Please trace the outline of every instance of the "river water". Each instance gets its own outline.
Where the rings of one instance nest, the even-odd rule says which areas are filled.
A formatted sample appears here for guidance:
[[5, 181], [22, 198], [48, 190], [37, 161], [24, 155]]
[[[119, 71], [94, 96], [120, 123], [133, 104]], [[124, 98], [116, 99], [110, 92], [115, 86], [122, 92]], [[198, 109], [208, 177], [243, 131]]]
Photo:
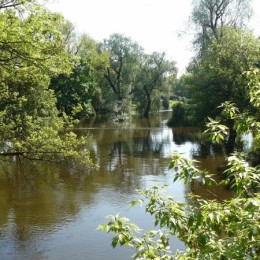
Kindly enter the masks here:
[[[137, 119], [124, 123], [114, 123], [110, 121], [101, 122], [97, 120], [88, 121], [77, 130], [78, 134], [92, 140], [89, 146], [93, 160], [101, 166], [97, 171], [86, 174], [81, 174], [62, 168], [52, 167], [42, 164], [37, 172], [30, 168], [15, 163], [0, 173], [0, 259], [40, 259], [60, 259], [119, 260], [130, 259], [133, 252], [130, 248], [119, 247], [112, 250], [111, 243], [111, 235], [96, 230], [98, 225], [107, 222], [106, 215], [119, 213], [125, 216], [145, 230], [152, 227], [153, 221], [151, 217], [144, 213], [144, 208], [137, 206], [130, 209], [129, 205], [132, 200], [138, 197], [137, 190], [147, 188], [157, 184], [161, 185], [165, 184], [169, 185], [168, 191], [178, 200], [186, 202], [185, 195], [189, 190], [181, 182], [173, 183], [174, 171], [167, 168], [172, 153], [177, 152], [188, 158], [196, 157], [201, 160], [201, 166], [213, 171], [223, 164], [223, 158], [213, 153], [200, 157], [202, 152], [199, 140], [200, 134], [198, 130], [189, 128], [178, 128], [174, 129], [167, 127], [166, 123], [171, 114], [170, 112], [162, 112], [154, 115], [148, 120]], [[172, 250], [181, 250], [185, 248], [181, 242], [173, 238], [172, 243]], [[224, 199], [229, 193], [223, 188], [216, 188], [215, 192]], [[197, 190], [205, 197], [203, 190]]]

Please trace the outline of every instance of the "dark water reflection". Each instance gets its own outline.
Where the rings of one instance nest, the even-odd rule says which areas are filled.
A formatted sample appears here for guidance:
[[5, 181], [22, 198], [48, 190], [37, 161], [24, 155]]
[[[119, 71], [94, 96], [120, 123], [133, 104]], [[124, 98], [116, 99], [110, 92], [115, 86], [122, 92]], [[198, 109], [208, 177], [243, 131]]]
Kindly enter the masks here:
[[[173, 172], [168, 170], [168, 163], [173, 152], [181, 153], [185, 156], [191, 158], [199, 149], [199, 143], [200, 133], [195, 129], [171, 129], [166, 126], [167, 119], [172, 115], [167, 112], [154, 115], [150, 120], [141, 120], [137, 119], [127, 123], [115, 124], [111, 122], [103, 122], [93, 121], [87, 122], [76, 132], [82, 136], [92, 136], [92, 141], [89, 148], [94, 161], [101, 166], [98, 171], [88, 174], [74, 173], [66, 169], [42, 164], [38, 166], [37, 175], [30, 166], [22, 167], [15, 163], [7, 166], [9, 174], [0, 172], [0, 259], [88, 259], [93, 260], [108, 259], [129, 259], [133, 253], [130, 249], [120, 248], [113, 250], [110, 245], [111, 236], [96, 230], [98, 224], [106, 222], [105, 215], [121, 213], [145, 229], [152, 227], [152, 219], [147, 215], [143, 213], [143, 208], [128, 209], [129, 203], [137, 196], [136, 189], [148, 188], [155, 184], [168, 184], [170, 193], [179, 200], [185, 201], [185, 194], [189, 189], [184, 188], [182, 182], [172, 184]], [[223, 163], [223, 157], [214, 155], [206, 157], [201, 161], [201, 165], [213, 171]], [[184, 245], [177, 240], [173, 240], [173, 249], [183, 249]], [[221, 197], [225, 197], [229, 194], [224, 190], [220, 190]], [[204, 197], [208, 196], [204, 191], [197, 189]]]

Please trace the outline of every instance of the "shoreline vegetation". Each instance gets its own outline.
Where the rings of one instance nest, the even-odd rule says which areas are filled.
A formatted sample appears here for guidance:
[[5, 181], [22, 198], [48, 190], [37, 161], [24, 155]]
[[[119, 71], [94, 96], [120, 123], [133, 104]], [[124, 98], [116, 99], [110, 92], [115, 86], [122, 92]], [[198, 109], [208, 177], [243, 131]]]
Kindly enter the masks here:
[[[119, 215], [111, 216], [109, 222], [99, 227], [103, 231], [115, 233], [112, 242], [112, 248], [120, 244], [136, 249], [135, 259], [194, 259], [198, 258], [221, 259], [257, 259], [260, 254], [260, 199], [259, 195], [260, 107], [260, 41], [246, 25], [252, 14], [249, 0], [193, 0], [190, 22], [195, 31], [193, 45], [196, 52], [184, 74], [178, 79], [176, 63], [166, 58], [166, 54], [161, 52], [145, 53], [143, 48], [130, 38], [117, 32], [99, 43], [85, 34], [77, 35], [75, 26], [60, 14], [51, 12], [42, 5], [45, 1], [29, 0], [2, 0], [0, 4], [0, 77], [0, 113], [1, 159], [6, 155], [13, 155], [13, 162], [21, 165], [38, 161], [52, 163], [61, 163], [70, 168], [76, 168], [83, 172], [98, 166], [93, 163], [88, 147], [91, 137], [79, 137], [72, 129], [83, 118], [98, 114], [108, 115], [111, 120], [121, 123], [135, 115], [148, 119], [151, 112], [169, 108], [171, 102], [173, 111], [169, 125], [202, 127], [204, 131], [203, 137], [221, 149], [226, 159], [225, 178], [223, 182], [233, 190], [235, 198], [221, 202], [214, 200], [204, 200], [193, 194], [189, 196], [197, 203], [185, 204], [176, 201], [160, 192], [161, 188], [157, 187], [139, 192], [148, 201], [144, 209], [155, 218], [155, 228], [140, 236], [138, 227]], [[169, 167], [174, 170], [174, 182], [180, 180], [187, 184], [193, 181], [209, 188], [215, 179], [207, 172], [194, 167], [195, 162], [174, 154]], [[186, 244], [186, 251], [172, 255], [169, 246], [169, 238], [173, 234]], [[239, 143], [241, 135], [252, 133], [253, 139], [251, 149], [245, 149]], [[132, 205], [143, 203], [143, 199], [137, 199]]]

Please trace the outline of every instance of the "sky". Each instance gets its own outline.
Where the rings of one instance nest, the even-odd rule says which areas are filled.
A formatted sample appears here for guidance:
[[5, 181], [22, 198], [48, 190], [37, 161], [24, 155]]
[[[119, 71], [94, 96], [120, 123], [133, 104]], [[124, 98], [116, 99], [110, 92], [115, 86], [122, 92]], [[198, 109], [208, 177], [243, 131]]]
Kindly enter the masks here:
[[[154, 51], [166, 53], [168, 59], [175, 61], [179, 71], [179, 75], [183, 73], [193, 54], [191, 45], [192, 37], [192, 31], [189, 26], [188, 21], [191, 11], [191, 0], [72, 0], [50, 0], [47, 7], [52, 11], [61, 12], [65, 18], [74, 24], [79, 33], [86, 33], [97, 42], [107, 38], [114, 33], [119, 33], [129, 37], [143, 47], [146, 53], [151, 53]], [[255, 14], [253, 18], [250, 27], [255, 28], [256, 36], [260, 35], [260, 0], [252, 0], [252, 4]]]

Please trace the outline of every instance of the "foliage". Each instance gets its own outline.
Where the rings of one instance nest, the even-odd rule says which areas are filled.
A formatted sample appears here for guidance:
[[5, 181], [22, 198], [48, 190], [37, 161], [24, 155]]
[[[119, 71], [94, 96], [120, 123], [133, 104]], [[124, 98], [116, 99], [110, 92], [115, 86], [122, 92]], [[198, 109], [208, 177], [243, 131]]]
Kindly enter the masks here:
[[131, 113], [131, 98], [133, 87], [134, 79], [136, 74], [136, 70], [138, 65], [138, 57], [143, 51], [141, 47], [137, 43], [132, 41], [132, 39], [120, 34], [112, 34], [109, 38], [104, 40], [101, 47], [101, 51], [109, 53], [109, 63], [106, 69], [103, 74], [105, 81], [100, 81], [103, 83], [102, 90], [105, 94], [106, 101], [111, 103], [117, 119], [122, 120], [126, 115]]
[[172, 92], [171, 101], [172, 115], [168, 122], [168, 126], [173, 126], [171, 127], [180, 126], [194, 126], [198, 125], [195, 107], [197, 105], [193, 103], [192, 97], [194, 93], [192, 89], [193, 85], [193, 74], [191, 73], [186, 73], [181, 76], [181, 77], [176, 79], [172, 84]]
[[92, 39], [85, 34], [77, 35], [75, 28], [69, 21], [65, 21], [61, 26], [61, 31], [65, 39], [65, 47], [67, 52], [76, 56], [78, 60], [73, 64], [73, 68], [70, 74], [62, 73], [52, 78], [49, 88], [54, 90], [55, 95], [57, 99], [57, 107], [60, 112], [77, 119], [81, 119], [87, 117], [91, 114], [95, 113], [92, 103], [95, 94], [99, 92], [98, 83], [98, 78], [102, 76], [100, 71], [104, 70], [108, 62], [106, 53], [99, 53], [98, 48], [98, 44]]
[[184, 99], [191, 98], [192, 94], [189, 88], [191, 84], [190, 80], [191, 76], [191, 74], [187, 73], [180, 76], [180, 77], [173, 80], [172, 83], [172, 94], [173, 94], [175, 98], [182, 99]]
[[[222, 28], [222, 37], [212, 41], [203, 57], [198, 64], [189, 67], [189, 74], [186, 75], [182, 84], [183, 88], [184, 96], [189, 98], [187, 102], [189, 105], [187, 112], [192, 119], [191, 121], [200, 126], [204, 125], [208, 117], [214, 118], [221, 117], [221, 110], [220, 105], [226, 101], [230, 101], [236, 105], [241, 111], [252, 109], [249, 101], [247, 85], [247, 79], [243, 71], [248, 71], [251, 67], [255, 65], [259, 59], [259, 39], [255, 38], [251, 32], [247, 30], [227, 28]], [[231, 129], [233, 128], [233, 118], [224, 123]]]
[[[58, 112], [55, 105], [56, 101], [53, 91], [48, 89], [48, 86], [51, 78], [61, 73], [69, 73], [75, 61], [74, 56], [66, 51], [64, 39], [60, 29], [63, 22], [63, 17], [58, 14], [53, 14], [36, 4], [30, 4], [31, 1], [21, 1], [24, 3], [19, 10], [8, 8], [4, 10], [0, 13], [0, 29], [3, 32], [0, 37], [0, 74], [1, 78], [0, 91], [0, 114], [1, 156], [7, 155], [20, 156], [32, 160], [60, 161], [75, 160], [80, 164], [86, 165], [90, 165], [90, 161], [87, 150], [82, 149], [86, 144], [86, 140], [78, 140], [75, 134], [68, 130], [67, 126], [71, 126], [70, 121], [62, 117], [58, 117]], [[81, 152], [76, 150], [81, 148]]]
[[226, 27], [239, 28], [244, 28], [246, 24], [252, 15], [252, 11], [250, 5], [251, 0], [192, 0], [193, 8], [191, 19], [196, 29], [196, 33], [194, 41], [194, 44], [197, 49], [198, 58], [206, 52], [209, 45], [214, 40], [218, 39], [222, 37], [222, 28], [228, 26]]
[[140, 46], [129, 38], [119, 34], [114, 34], [100, 44], [97, 43], [84, 34], [80, 38], [76, 35], [74, 26], [70, 22], [66, 21], [61, 25], [61, 31], [65, 38], [65, 46], [68, 53], [75, 54], [78, 58], [78, 62], [74, 62], [71, 74], [60, 74], [52, 78], [50, 88], [54, 90], [55, 95], [57, 98], [57, 107], [60, 112], [64, 112], [68, 115], [79, 119], [96, 112], [110, 114], [114, 120], [122, 121], [127, 119], [131, 115], [137, 112], [147, 117], [151, 110], [156, 111], [160, 109], [162, 104], [161, 100], [163, 96], [165, 102], [168, 95], [171, 79], [176, 78], [176, 70], [175, 63], [167, 60], [164, 53], [145, 54]]
[[72, 116], [73, 118], [80, 119], [86, 117], [92, 113], [91, 100], [94, 94], [97, 83], [95, 71], [89, 61], [85, 58], [80, 58], [80, 60], [74, 67], [72, 71], [69, 75], [65, 74], [61, 74], [56, 77], [52, 78], [49, 88], [54, 90], [55, 95], [57, 99], [57, 107], [60, 112], [61, 113], [65, 112], [68, 116]]
[[[235, 132], [239, 135], [247, 134], [252, 133], [254, 140], [251, 150], [254, 152], [259, 152], [260, 147], [259, 138], [259, 81], [259, 69], [254, 69], [243, 74], [248, 78], [248, 81], [246, 88], [248, 97], [250, 104], [246, 107], [237, 107], [235, 103], [228, 101], [224, 103], [219, 107], [223, 109], [221, 115], [218, 120], [214, 120], [209, 118], [210, 121], [207, 125], [208, 129], [206, 132], [217, 142], [221, 140], [216, 140], [216, 138], [220, 138], [223, 142], [228, 139], [225, 138], [230, 135], [230, 128], [227, 128], [224, 124], [228, 122], [233, 121], [233, 128]], [[219, 135], [214, 134], [218, 132]]]
[[[186, 204], [175, 201], [172, 196], [167, 196], [163, 193], [161, 187], [155, 186], [150, 189], [139, 192], [146, 198], [135, 200], [132, 205], [144, 203], [144, 199], [148, 201], [145, 207], [145, 211], [153, 216], [155, 229], [142, 233], [138, 227], [119, 215], [109, 217], [110, 221], [106, 224], [98, 226], [101, 230], [116, 234], [112, 240], [112, 246], [122, 245], [131, 247], [136, 250], [133, 259], [258, 259], [260, 254], [260, 187], [259, 166], [253, 167], [243, 158], [243, 154], [234, 154], [227, 159], [226, 178], [223, 182], [232, 188], [234, 195], [233, 199], [221, 201], [216, 200], [206, 200], [194, 195], [189, 195], [193, 202]], [[197, 182], [208, 190], [213, 181], [212, 176], [205, 171], [197, 169], [192, 161], [175, 154], [168, 167], [175, 170], [175, 176], [173, 181], [182, 180], [187, 185]], [[225, 107], [225, 114], [237, 119], [236, 126], [242, 134], [253, 130], [259, 140], [260, 129], [255, 127], [259, 122], [259, 112], [249, 121], [241, 123], [240, 117], [244, 115], [240, 113], [229, 102]], [[252, 106], [259, 111], [260, 87], [259, 71], [256, 70], [249, 74], [249, 89]], [[213, 141], [222, 142], [227, 132], [227, 128], [214, 120], [210, 120], [208, 133]], [[170, 239], [173, 234], [186, 244], [186, 251], [182, 252], [178, 251], [174, 253], [170, 251]], [[259, 150], [259, 142], [253, 144], [253, 149]]]
[[144, 117], [148, 118], [151, 109], [154, 102], [155, 103], [157, 97], [159, 96], [159, 101], [162, 96], [162, 92], [168, 92], [164, 89], [170, 88], [166, 81], [170, 77], [176, 77], [177, 70], [174, 63], [167, 60], [164, 53], [157, 53], [155, 52], [149, 55], [145, 53], [140, 60], [139, 69], [134, 84], [135, 86], [133, 91], [134, 95], [133, 99], [137, 107], [137, 108]]
[[[187, 205], [176, 201], [170, 196], [162, 195], [161, 188], [156, 186], [140, 193], [148, 200], [146, 207], [146, 212], [150, 213], [155, 219], [155, 225], [158, 229], [146, 232], [144, 235], [139, 234], [139, 228], [128, 222], [128, 220], [119, 216], [111, 217], [108, 223], [99, 227], [102, 231], [117, 233], [116, 237], [111, 241], [114, 248], [118, 244], [132, 247], [138, 252], [134, 255], [134, 259], [242, 259], [246, 257], [251, 257], [256, 260], [260, 249], [259, 238], [260, 231], [259, 226], [259, 211], [260, 201], [259, 194], [251, 192], [252, 198], [245, 198], [240, 195], [230, 201], [218, 202], [217, 200], [207, 201], [196, 197], [196, 204], [191, 204]], [[193, 167], [186, 159], [175, 157], [171, 165], [178, 165], [179, 169], [176, 179], [183, 178], [185, 182], [188, 182], [190, 177], [195, 178], [200, 177], [201, 172], [197, 170], [189, 172]], [[169, 240], [172, 235], [176, 236], [186, 244], [186, 252], [178, 252], [174, 255], [170, 250], [170, 245]], [[242, 179], [236, 177], [236, 182], [244, 188], [256, 180], [249, 175], [247, 176], [249, 183], [245, 185]], [[141, 201], [137, 200], [133, 205]]]
[[187, 107], [185, 103], [180, 101], [175, 101], [174, 103], [173, 101], [171, 108], [172, 106], [172, 114], [171, 118], [168, 122], [168, 125], [171, 126], [186, 126], [188, 122], [187, 121]]
[[99, 84], [99, 78], [103, 76], [104, 71], [108, 64], [108, 54], [104, 52], [100, 53], [98, 43], [85, 34], [78, 36], [73, 25], [70, 22], [66, 21], [62, 26], [61, 30], [65, 38], [66, 48], [68, 52], [77, 56], [78, 60], [74, 65], [70, 74], [60, 74], [57, 76], [52, 78], [49, 88], [54, 90], [55, 95], [57, 99], [57, 107], [60, 112], [77, 119], [81, 119], [89, 116], [95, 114], [95, 109], [98, 109], [98, 101], [100, 92], [101, 92]]
[[[177, 87], [178, 95], [188, 98], [186, 114], [189, 114], [190, 125], [203, 126], [208, 117], [215, 118], [221, 114], [220, 105], [228, 100], [234, 103], [240, 110], [249, 108], [249, 101], [247, 93], [246, 84], [247, 80], [243, 72], [248, 70], [258, 62], [259, 58], [259, 39], [255, 38], [251, 31], [247, 30], [245, 27], [251, 15], [252, 11], [250, 5], [251, 0], [193, 0], [193, 9], [191, 17], [191, 21], [195, 28], [194, 46], [196, 54], [188, 68], [188, 73], [183, 76], [177, 83]], [[231, 118], [226, 124], [232, 133], [232, 137], [229, 142], [231, 148], [236, 135], [233, 126], [233, 121]]]
[[209, 122], [207, 124], [207, 128], [208, 128], [205, 132], [205, 133], [209, 133], [209, 136], [211, 140], [215, 140], [218, 144], [219, 143], [223, 142], [226, 136], [228, 136], [229, 130], [227, 126], [223, 125], [221, 125], [219, 121], [214, 120], [210, 118], [209, 117]]

